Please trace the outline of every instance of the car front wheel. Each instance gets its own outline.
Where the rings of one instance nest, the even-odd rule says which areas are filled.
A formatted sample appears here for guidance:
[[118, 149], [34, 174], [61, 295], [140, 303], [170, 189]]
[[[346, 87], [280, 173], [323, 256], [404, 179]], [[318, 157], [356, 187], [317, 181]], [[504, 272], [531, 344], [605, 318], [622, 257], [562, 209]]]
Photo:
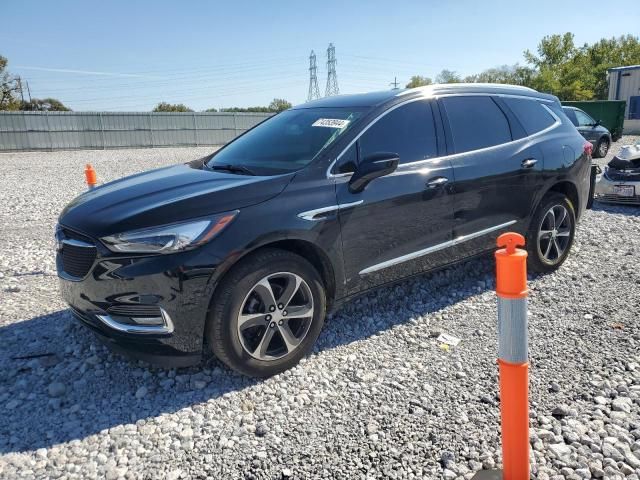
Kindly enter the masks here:
[[268, 249], [249, 256], [234, 267], [224, 279], [215, 294], [205, 333], [208, 343], [216, 356], [234, 370], [249, 376], [264, 377], [279, 373], [297, 364], [301, 358], [311, 350], [321, 330], [326, 312], [326, 299], [323, 284], [315, 268], [306, 259], [284, 250]]
[[543, 273], [554, 271], [565, 261], [569, 254], [575, 234], [575, 211], [573, 205], [565, 195], [553, 192], [544, 197], [534, 216], [527, 237], [527, 245], [529, 265], [532, 270]]

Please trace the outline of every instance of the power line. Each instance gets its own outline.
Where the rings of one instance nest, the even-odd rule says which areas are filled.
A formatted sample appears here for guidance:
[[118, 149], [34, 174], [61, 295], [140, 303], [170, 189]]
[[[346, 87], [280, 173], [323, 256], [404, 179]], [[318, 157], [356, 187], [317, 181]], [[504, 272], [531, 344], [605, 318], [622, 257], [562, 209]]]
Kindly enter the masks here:
[[310, 64], [309, 69], [310, 72], [309, 89], [307, 100], [308, 101], [320, 98], [319, 89], [317, 79], [317, 74], [316, 55], [312, 49], [309, 59]]
[[330, 42], [327, 52], [327, 71], [328, 69], [327, 78], [326, 91], [325, 96], [339, 95], [339, 90], [337, 78], [336, 67], [335, 49], [334, 45]]

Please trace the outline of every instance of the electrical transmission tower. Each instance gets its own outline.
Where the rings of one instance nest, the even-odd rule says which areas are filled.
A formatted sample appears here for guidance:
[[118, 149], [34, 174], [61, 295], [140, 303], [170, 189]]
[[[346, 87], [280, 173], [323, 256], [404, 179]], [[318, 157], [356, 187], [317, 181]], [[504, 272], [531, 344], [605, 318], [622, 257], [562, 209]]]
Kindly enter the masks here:
[[336, 67], [335, 48], [332, 43], [330, 43], [327, 52], [327, 68], [328, 72], [327, 77], [326, 91], [325, 96], [330, 96], [339, 94], [339, 89], [337, 79]]
[[310, 63], [309, 69], [310, 75], [309, 89], [307, 101], [309, 101], [320, 98], [320, 94], [317, 79], [317, 74], [316, 55], [312, 49], [309, 59]]

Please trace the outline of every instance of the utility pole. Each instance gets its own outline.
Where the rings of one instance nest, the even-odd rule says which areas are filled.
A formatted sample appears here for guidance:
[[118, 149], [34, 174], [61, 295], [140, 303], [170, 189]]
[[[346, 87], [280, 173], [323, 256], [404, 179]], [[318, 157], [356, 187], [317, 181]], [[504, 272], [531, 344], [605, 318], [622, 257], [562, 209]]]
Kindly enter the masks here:
[[28, 94], [29, 100], [30, 104], [32, 100], [31, 96], [30, 91], [30, 90], [28, 82], [29, 81], [25, 81], [26, 86]]
[[21, 77], [17, 77], [18, 86], [20, 91], [21, 99], [21, 100], [24, 105], [24, 96], [22, 84]]
[[317, 79], [317, 74], [316, 55], [312, 49], [309, 59], [310, 63], [309, 69], [310, 73], [309, 90], [308, 94], [307, 101], [309, 101], [320, 98], [319, 89]]
[[397, 77], [394, 77], [394, 81], [389, 84], [393, 86], [393, 90], [397, 90], [398, 88], [398, 84]]
[[327, 52], [327, 68], [328, 72], [327, 77], [326, 91], [325, 96], [339, 95], [339, 89], [337, 79], [336, 67], [335, 48], [332, 43], [330, 43]]

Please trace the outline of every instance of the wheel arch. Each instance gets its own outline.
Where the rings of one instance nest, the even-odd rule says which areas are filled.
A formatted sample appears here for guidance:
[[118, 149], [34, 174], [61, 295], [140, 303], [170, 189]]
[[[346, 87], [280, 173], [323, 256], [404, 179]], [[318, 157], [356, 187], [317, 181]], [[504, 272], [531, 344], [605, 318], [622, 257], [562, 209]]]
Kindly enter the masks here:
[[569, 180], [559, 180], [548, 187], [535, 203], [534, 208], [532, 208], [530, 216], [528, 230], [532, 227], [531, 223], [532, 223], [536, 212], [543, 200], [549, 193], [556, 192], [564, 195], [568, 198], [572, 205], [576, 216], [576, 220], [578, 220], [580, 213], [580, 199], [577, 186]]
[[255, 244], [245, 250], [240, 254], [231, 257], [224, 262], [219, 267], [219, 273], [212, 278], [212, 288], [210, 292], [209, 310], [210, 310], [217, 289], [224, 279], [240, 261], [265, 249], [277, 249], [293, 253], [302, 257], [310, 263], [316, 269], [322, 280], [326, 291], [327, 311], [331, 307], [336, 297], [337, 292], [336, 273], [328, 254], [319, 246], [308, 240], [297, 238], [272, 238]]
[[567, 180], [563, 180], [554, 184], [550, 187], [542, 198], [551, 192], [557, 192], [562, 194], [566, 196], [570, 201], [574, 209], [574, 212], [577, 219], [580, 211], [580, 199], [578, 189], [576, 185], [572, 182]]

